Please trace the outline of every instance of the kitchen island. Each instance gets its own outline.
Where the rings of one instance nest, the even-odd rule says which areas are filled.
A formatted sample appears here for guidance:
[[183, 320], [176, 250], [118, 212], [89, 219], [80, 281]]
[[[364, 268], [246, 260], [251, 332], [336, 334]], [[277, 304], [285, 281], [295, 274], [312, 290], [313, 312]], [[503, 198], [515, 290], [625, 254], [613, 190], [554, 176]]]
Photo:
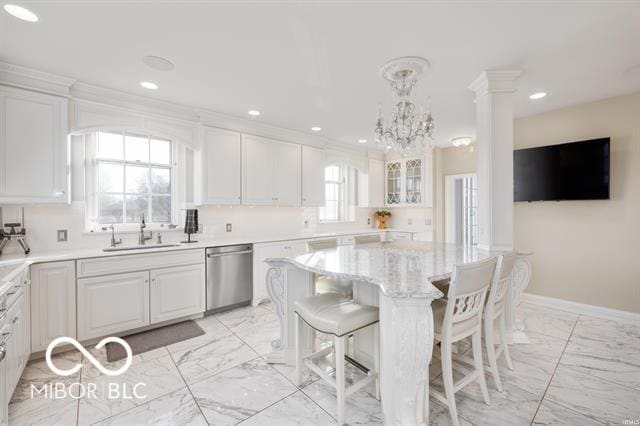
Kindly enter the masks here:
[[[354, 300], [360, 303], [380, 306], [380, 342], [381, 360], [380, 373], [382, 406], [385, 424], [402, 425], [428, 423], [428, 406], [424, 407], [424, 390], [428, 391], [428, 368], [431, 358], [434, 328], [431, 301], [444, 296], [431, 282], [449, 277], [455, 265], [478, 261], [499, 254], [474, 247], [462, 247], [450, 244], [441, 244], [410, 241], [393, 242], [340, 247], [301, 255], [294, 258], [267, 259], [270, 269], [267, 278], [267, 286], [281, 323], [281, 338], [273, 343], [274, 351], [268, 358], [269, 362], [294, 364], [294, 301], [313, 294], [316, 274], [344, 280], [352, 280], [354, 284]], [[371, 366], [372, 336], [365, 330], [356, 333], [354, 341], [354, 356], [357, 362]]]

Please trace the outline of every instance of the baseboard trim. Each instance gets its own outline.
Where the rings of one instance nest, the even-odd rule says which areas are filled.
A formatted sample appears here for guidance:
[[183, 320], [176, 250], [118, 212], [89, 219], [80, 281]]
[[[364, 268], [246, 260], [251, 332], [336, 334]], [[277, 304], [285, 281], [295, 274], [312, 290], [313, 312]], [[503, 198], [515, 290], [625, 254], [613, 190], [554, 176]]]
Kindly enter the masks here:
[[521, 300], [530, 304], [557, 309], [573, 313], [606, 319], [619, 321], [640, 323], [640, 313], [637, 313], [580, 303], [556, 298], [537, 295], [529, 293], [523, 293]]

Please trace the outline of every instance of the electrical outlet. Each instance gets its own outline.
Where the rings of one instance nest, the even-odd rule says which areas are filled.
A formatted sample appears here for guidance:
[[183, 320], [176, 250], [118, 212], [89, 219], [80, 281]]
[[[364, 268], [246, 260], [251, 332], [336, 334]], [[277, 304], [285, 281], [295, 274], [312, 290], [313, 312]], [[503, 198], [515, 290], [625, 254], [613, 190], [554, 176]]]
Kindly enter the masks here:
[[431, 219], [429, 218], [430, 219], [425, 219], [425, 226], [430, 226], [431, 224]]
[[227, 223], [226, 226], [226, 232], [232, 232], [232, 225], [231, 223]]
[[367, 225], [371, 225], [371, 218], [367, 218]]
[[61, 230], [57, 230], [57, 241], [60, 242], [66, 242], [67, 240], [67, 230], [65, 229]]
[[413, 221], [412, 218], [408, 218], [408, 225], [412, 225]]

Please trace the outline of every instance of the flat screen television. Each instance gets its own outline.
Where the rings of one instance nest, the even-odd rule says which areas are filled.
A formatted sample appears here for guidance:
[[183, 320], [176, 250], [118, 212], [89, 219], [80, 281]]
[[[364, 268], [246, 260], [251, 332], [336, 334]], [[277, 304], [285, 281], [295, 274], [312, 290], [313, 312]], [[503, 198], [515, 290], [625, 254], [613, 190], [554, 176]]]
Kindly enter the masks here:
[[610, 137], [591, 140], [517, 150], [514, 151], [514, 201], [577, 200], [596, 200], [609, 199], [610, 167]]

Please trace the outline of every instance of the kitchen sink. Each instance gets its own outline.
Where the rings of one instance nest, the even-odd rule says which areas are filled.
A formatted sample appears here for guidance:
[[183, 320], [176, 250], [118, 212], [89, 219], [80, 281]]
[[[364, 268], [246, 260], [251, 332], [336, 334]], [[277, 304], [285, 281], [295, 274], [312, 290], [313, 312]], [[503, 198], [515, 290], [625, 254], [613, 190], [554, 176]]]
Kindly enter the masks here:
[[103, 251], [106, 252], [127, 251], [134, 250], [140, 250], [160, 248], [175, 247], [179, 246], [179, 244], [172, 244], [169, 243], [165, 244], [160, 244], [140, 245], [134, 246], [112, 247], [104, 248]]

